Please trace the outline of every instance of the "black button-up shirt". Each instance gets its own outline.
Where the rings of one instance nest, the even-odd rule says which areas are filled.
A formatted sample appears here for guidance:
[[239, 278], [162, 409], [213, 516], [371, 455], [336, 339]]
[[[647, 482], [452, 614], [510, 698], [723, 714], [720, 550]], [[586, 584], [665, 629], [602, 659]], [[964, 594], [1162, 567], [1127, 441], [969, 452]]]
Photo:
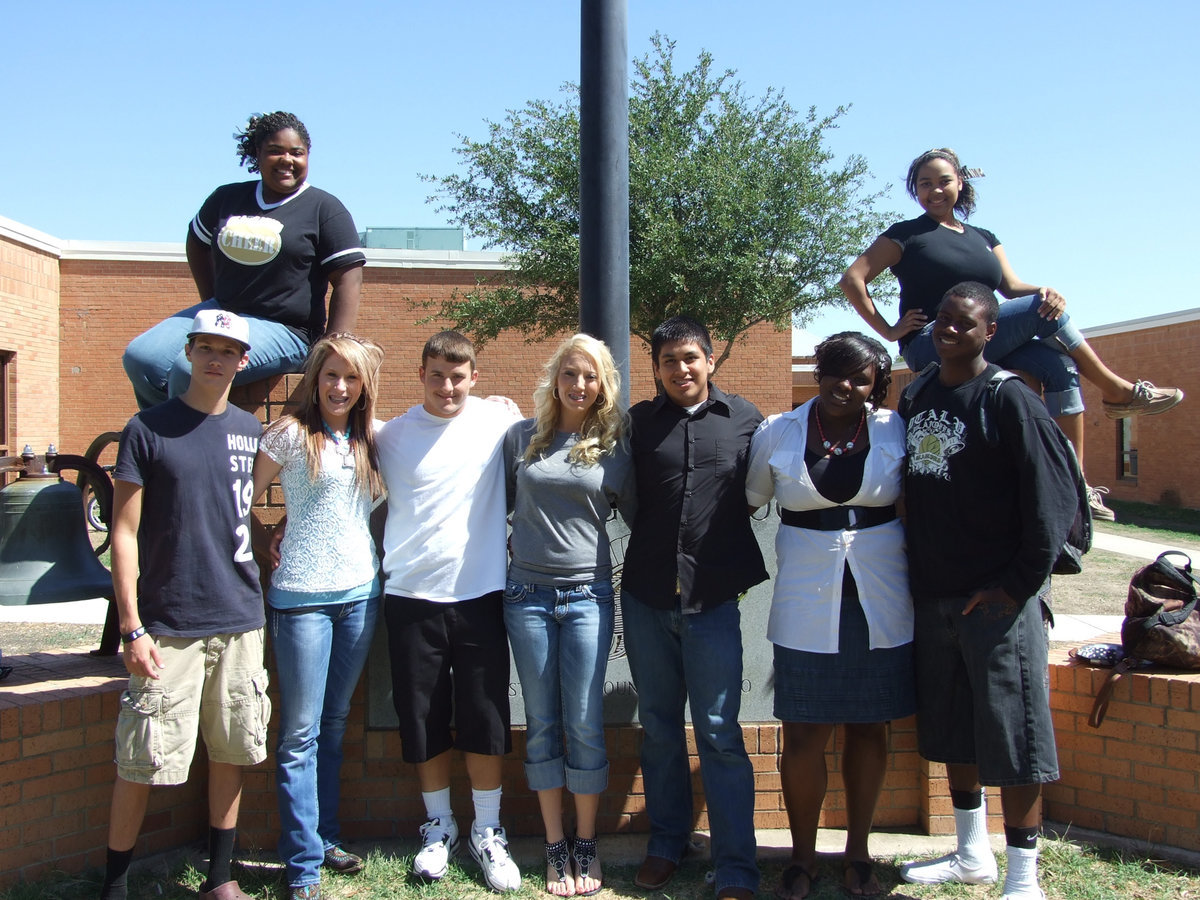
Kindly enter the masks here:
[[622, 572], [622, 586], [639, 601], [660, 610], [674, 608], [677, 595], [685, 613], [700, 611], [736, 598], [748, 588], [767, 579], [763, 558], [748, 515], [745, 488], [750, 439], [763, 417], [753, 405], [739, 396], [726, 394], [710, 383], [708, 399], [691, 415], [664, 395], [637, 404], [631, 409], [631, 449], [635, 467], [638, 504]]

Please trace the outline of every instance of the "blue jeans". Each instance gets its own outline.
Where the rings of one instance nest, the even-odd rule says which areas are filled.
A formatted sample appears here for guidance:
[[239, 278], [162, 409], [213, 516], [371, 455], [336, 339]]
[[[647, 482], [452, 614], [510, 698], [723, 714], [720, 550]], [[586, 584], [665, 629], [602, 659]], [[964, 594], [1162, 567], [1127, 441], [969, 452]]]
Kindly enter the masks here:
[[351, 698], [366, 660], [380, 607], [379, 597], [368, 600], [285, 611], [269, 609], [268, 623], [274, 650], [280, 695], [276, 777], [281, 831], [278, 853], [286, 866], [289, 886], [296, 887], [318, 883], [325, 850], [340, 844], [338, 813], [342, 744]]
[[[1081, 413], [1084, 409], [1077, 367], [1067, 354], [1083, 343], [1084, 337], [1065, 312], [1056, 320], [1048, 320], [1039, 315], [1040, 297], [1036, 294], [1001, 302], [995, 336], [985, 347], [984, 359], [1005, 368], [1029, 372], [1042, 383], [1047, 411], [1054, 417]], [[911, 371], [918, 372], [937, 359], [932, 337], [933, 322], [928, 322], [906, 345], [902, 354]]]
[[745, 749], [739, 718], [742, 678], [742, 650], [739, 606], [731, 600], [705, 612], [683, 615], [677, 600], [674, 610], [651, 609], [624, 590], [622, 602], [625, 647], [638, 699], [639, 718], [644, 732], [641, 759], [646, 805], [651, 828], [647, 854], [678, 862], [686, 848], [694, 823], [692, 784], [685, 733], [684, 704], [690, 706], [711, 830], [711, 851], [715, 872], [715, 888], [740, 887], [756, 891], [759, 883], [754, 824], [754, 773]]
[[[132, 340], [125, 351], [122, 362], [133, 387], [139, 408], [144, 409], [183, 393], [189, 385], [191, 369], [184, 350], [194, 317], [199, 310], [218, 308], [217, 302], [211, 299], [172, 315]], [[248, 323], [251, 347], [248, 366], [234, 377], [233, 385], [241, 385], [280, 374], [300, 372], [309, 349], [305, 341], [283, 325], [269, 320], [244, 316]]]
[[603, 686], [614, 623], [613, 587], [610, 580], [566, 586], [523, 584], [509, 580], [504, 595], [504, 618], [524, 698], [527, 725], [525, 769], [530, 788], [535, 791], [566, 787], [574, 794], [601, 794], [608, 785], [608, 765], [604, 740]]

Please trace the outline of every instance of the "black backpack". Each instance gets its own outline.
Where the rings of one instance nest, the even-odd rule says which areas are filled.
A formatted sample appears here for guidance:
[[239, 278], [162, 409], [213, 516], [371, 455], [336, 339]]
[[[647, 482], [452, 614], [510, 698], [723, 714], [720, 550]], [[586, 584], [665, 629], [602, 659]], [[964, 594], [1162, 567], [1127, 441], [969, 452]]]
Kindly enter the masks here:
[[[1052, 569], [1053, 575], [1069, 575], [1082, 573], [1082, 556], [1091, 549], [1093, 537], [1093, 521], [1087, 494], [1087, 485], [1074, 453], [1064, 435], [1062, 439], [1068, 446], [1067, 457], [1071, 466], [1077, 494], [1077, 507], [1075, 517], [1059, 555]], [[989, 379], [979, 407], [979, 429], [988, 447], [998, 446], [1000, 436], [994, 412], [1000, 387], [1007, 381], [1021, 378], [1016, 373], [998, 369]], [[940, 368], [937, 363], [930, 363], [901, 394], [897, 410], [898, 414], [907, 421], [914, 401], [928, 383], [937, 377]]]

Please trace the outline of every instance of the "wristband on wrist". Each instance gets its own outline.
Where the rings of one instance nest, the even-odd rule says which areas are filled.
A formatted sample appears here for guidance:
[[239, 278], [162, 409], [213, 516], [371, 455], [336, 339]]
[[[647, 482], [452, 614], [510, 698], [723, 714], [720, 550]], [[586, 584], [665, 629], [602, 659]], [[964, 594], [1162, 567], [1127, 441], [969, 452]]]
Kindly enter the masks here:
[[147, 634], [145, 627], [140, 626], [129, 633], [122, 635], [122, 641], [124, 644], [128, 644]]

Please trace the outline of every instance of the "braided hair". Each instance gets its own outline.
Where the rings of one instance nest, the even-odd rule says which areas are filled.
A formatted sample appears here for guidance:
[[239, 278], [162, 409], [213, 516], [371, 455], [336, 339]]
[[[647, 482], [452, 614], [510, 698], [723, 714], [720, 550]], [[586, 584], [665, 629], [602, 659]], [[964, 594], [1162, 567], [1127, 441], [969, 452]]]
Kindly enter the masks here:
[[239, 158], [239, 165], [246, 166], [251, 173], [259, 173], [258, 152], [261, 147], [268, 139], [282, 130], [291, 129], [298, 134], [307, 149], [311, 149], [311, 141], [306, 127], [294, 114], [282, 111], [255, 115], [250, 117], [243, 131], [235, 132], [234, 136], [237, 143], [237, 154]]

